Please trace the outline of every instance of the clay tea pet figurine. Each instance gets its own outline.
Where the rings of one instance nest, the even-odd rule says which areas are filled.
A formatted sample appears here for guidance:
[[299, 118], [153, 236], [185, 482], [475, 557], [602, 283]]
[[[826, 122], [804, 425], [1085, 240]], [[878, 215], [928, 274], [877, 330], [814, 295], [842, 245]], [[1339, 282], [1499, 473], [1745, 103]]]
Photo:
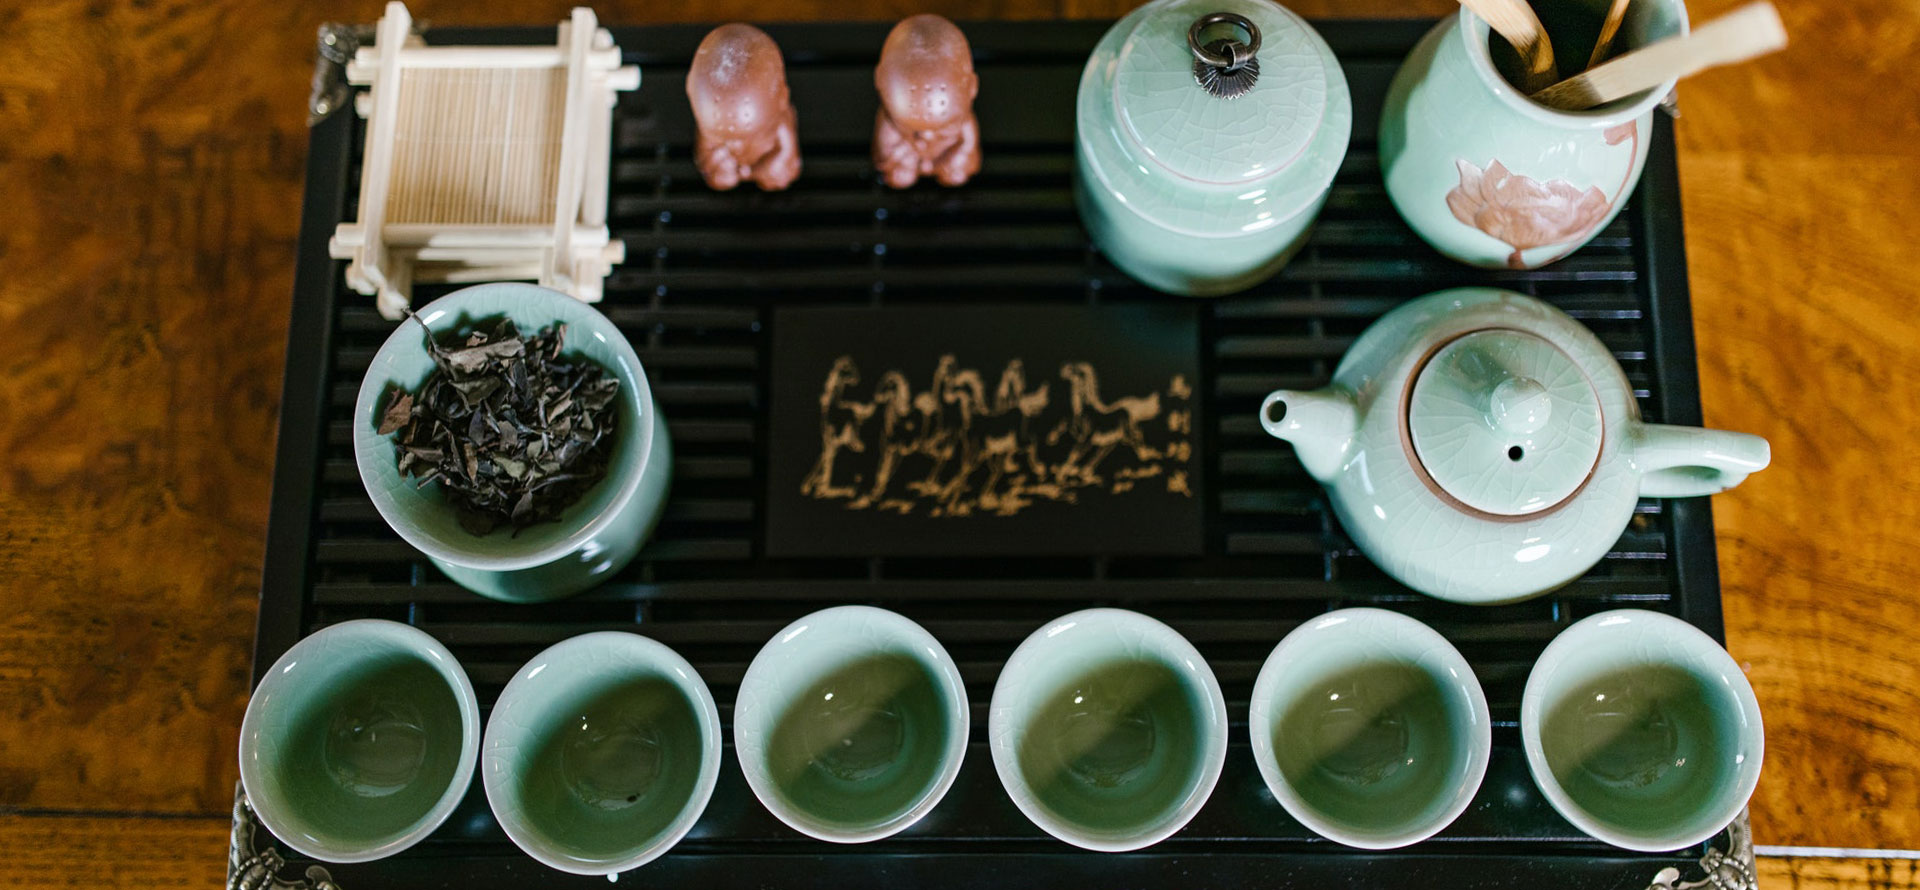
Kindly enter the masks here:
[[902, 189], [912, 186], [922, 175], [933, 175], [945, 186], [963, 185], [981, 166], [978, 125], [971, 106], [978, 92], [978, 79], [972, 66], [970, 46], [960, 29], [944, 17], [924, 13], [900, 21], [887, 36], [874, 77], [881, 103], [876, 119], [872, 159], [890, 187]]
[[710, 187], [726, 191], [748, 180], [769, 191], [784, 190], [798, 177], [801, 165], [796, 132], [797, 116], [792, 105], [779, 46], [766, 34], [751, 25], [736, 23], [720, 26], [706, 36], [698, 47], [687, 78], [687, 91], [698, 127], [695, 162]]

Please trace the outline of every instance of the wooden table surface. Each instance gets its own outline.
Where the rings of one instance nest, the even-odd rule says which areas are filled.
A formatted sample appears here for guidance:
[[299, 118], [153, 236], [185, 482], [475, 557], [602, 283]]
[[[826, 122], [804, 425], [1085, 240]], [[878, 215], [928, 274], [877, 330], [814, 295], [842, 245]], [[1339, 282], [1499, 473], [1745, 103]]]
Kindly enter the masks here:
[[[373, 22], [377, 1], [293, 3], [258, 0], [9, 0], [0, 3], [0, 452], [0, 886], [208, 886], [223, 878], [238, 723], [246, 700], [306, 142], [304, 110], [316, 26], [323, 20]], [[1920, 90], [1909, 66], [1920, 45], [1920, 5], [1911, 0], [1780, 1], [1794, 46], [1770, 59], [1701, 75], [1683, 85], [1678, 139], [1706, 421], [1770, 438], [1775, 465], [1715, 502], [1730, 649], [1754, 682], [1769, 729], [1765, 773], [1752, 807], [1758, 844], [1920, 849], [1920, 447], [1920, 326], [1912, 305], [1920, 293]], [[740, 19], [895, 18], [923, 10], [965, 18], [1116, 17], [1133, 0], [797, 0], [784, 4], [720, 0], [599, 2], [607, 24]], [[1913, 859], [1764, 858], [1768, 884], [1920, 886]], [[465, 25], [558, 22], [568, 4], [557, 0], [418, 1], [415, 18]], [[1291, 0], [1308, 17], [1437, 16], [1452, 7], [1446, 0]], [[1696, 21], [1738, 0], [1695, 0]]]

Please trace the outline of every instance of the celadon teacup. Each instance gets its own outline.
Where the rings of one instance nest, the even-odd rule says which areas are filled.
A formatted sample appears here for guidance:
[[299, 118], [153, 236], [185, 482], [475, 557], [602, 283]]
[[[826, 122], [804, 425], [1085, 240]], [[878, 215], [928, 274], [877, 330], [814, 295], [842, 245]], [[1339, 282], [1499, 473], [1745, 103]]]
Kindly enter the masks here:
[[1520, 729], [1533, 779], [1556, 811], [1586, 833], [1616, 846], [1637, 851], [1666, 851], [1688, 847], [1714, 837], [1740, 814], [1757, 786], [1764, 749], [1763, 725], [1754, 692], [1738, 665], [1711, 637], [1677, 617], [1643, 610], [1614, 610], [1593, 615], [1570, 626], [1550, 643], [1531, 671], [1522, 698]]
[[482, 780], [489, 805], [504, 831], [522, 850], [552, 868], [581, 875], [615, 875], [658, 858], [685, 836], [703, 813], [718, 779], [722, 731], [714, 698], [693, 667], [670, 648], [652, 639], [623, 632], [595, 632], [571, 638], [542, 651], [518, 670], [503, 691], [489, 719], [482, 748]]
[[1438, 833], [1465, 811], [1482, 783], [1491, 755], [1491, 721], [1485, 694], [1465, 658], [1438, 632], [1411, 617], [1378, 608], [1339, 609], [1310, 621], [1288, 634], [1272, 651], [1257, 678], [1251, 701], [1249, 727], [1255, 761], [1268, 787], [1287, 812], [1317, 834], [1359, 849], [1390, 849], [1415, 843]]
[[472, 686], [461, 666], [442, 644], [420, 630], [391, 621], [364, 619], [329, 626], [299, 641], [274, 663], [256, 688], [242, 720], [239, 750], [241, 781], [255, 814], [274, 836], [304, 855], [334, 863], [362, 862], [390, 856], [419, 842], [447, 819], [469, 787], [481, 736], [479, 709]]
[[921, 626], [899, 614], [867, 606], [841, 606], [812, 613], [783, 628], [758, 652], [741, 682], [734, 711], [734, 747], [751, 790], [779, 820], [805, 835], [830, 842], [857, 843], [888, 837], [916, 823], [936, 806], [955, 782], [969, 741], [969, 706], [959, 670], [942, 645]]
[[994, 690], [989, 715], [989, 745], [999, 778], [1017, 807], [1037, 826], [1062, 841], [1094, 851], [1117, 852], [1140, 849], [1172, 836], [1188, 823], [1210, 797], [1224, 766], [1228, 729], [1225, 701], [1214, 675], [1196, 649], [1174, 629], [1142, 613], [1100, 607], [1073, 613], [1050, 622], [1026, 638], [1003, 668]]
[[374, 356], [360, 388], [353, 415], [354, 452], [360, 476], [379, 514], [397, 533], [456, 583], [485, 597], [514, 602], [547, 601], [583, 591], [612, 577], [634, 558], [656, 524], [664, 508], [672, 470], [672, 453], [667, 429], [636, 353], [615, 325], [591, 306], [557, 291], [524, 283], [495, 283], [461, 289], [421, 307], [416, 315], [438, 338], [469, 329], [475, 323], [507, 315], [525, 336], [555, 324], [567, 325], [562, 354], [582, 356], [601, 365], [620, 381], [618, 426], [607, 476], [566, 511], [558, 521], [476, 536], [463, 529], [434, 482], [423, 487], [398, 473], [393, 435], [380, 435], [377, 428], [391, 386], [416, 390], [434, 369], [420, 324], [403, 320]]

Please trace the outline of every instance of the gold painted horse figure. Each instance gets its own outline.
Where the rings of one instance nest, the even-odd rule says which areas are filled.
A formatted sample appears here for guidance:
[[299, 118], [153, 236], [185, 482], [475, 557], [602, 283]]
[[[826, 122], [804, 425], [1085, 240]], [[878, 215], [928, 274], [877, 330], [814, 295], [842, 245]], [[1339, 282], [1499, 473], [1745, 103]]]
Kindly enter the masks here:
[[1055, 477], [1063, 483], [1101, 484], [1096, 469], [1118, 445], [1127, 444], [1139, 460], [1150, 461], [1160, 457], [1159, 452], [1147, 446], [1140, 425], [1158, 416], [1161, 410], [1158, 391], [1146, 397], [1122, 397], [1108, 403], [1101, 399], [1096, 371], [1087, 362], [1070, 362], [1062, 365], [1059, 375], [1068, 381], [1071, 400], [1071, 415], [1047, 437], [1051, 446], [1066, 437], [1072, 444], [1064, 460], [1052, 468]]
[[933, 456], [929, 449], [932, 444], [931, 430], [936, 408], [931, 393], [913, 393], [904, 375], [896, 370], [889, 370], [879, 379], [872, 404], [881, 419], [878, 443], [878, 463], [873, 482], [867, 493], [848, 503], [849, 508], [863, 509], [869, 506], [891, 507], [886, 495], [900, 460], [918, 454]]
[[843, 355], [837, 358], [830, 371], [819, 399], [821, 418], [821, 453], [814, 467], [802, 482], [801, 494], [821, 498], [851, 498], [857, 494], [856, 485], [833, 486], [835, 460], [842, 448], [857, 453], [866, 451], [861, 431], [876, 411], [876, 403], [861, 403], [847, 398], [847, 392], [860, 383], [860, 376], [852, 357]]

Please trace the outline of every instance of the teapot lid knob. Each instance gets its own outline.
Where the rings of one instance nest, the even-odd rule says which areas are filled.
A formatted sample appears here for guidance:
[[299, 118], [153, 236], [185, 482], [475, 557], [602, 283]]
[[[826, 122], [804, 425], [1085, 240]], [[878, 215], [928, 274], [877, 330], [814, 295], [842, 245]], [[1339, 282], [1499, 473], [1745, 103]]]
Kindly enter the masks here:
[[1554, 343], [1536, 334], [1508, 328], [1489, 328], [1463, 334], [1437, 348], [1415, 372], [1409, 390], [1405, 422], [1420, 476], [1448, 501], [1464, 511], [1497, 516], [1520, 516], [1551, 509], [1576, 495], [1597, 465], [1605, 428], [1598, 395], [1580, 365]]
[[1501, 380], [1490, 390], [1488, 412], [1490, 421], [1501, 430], [1514, 435], [1524, 435], [1536, 432], [1545, 426], [1551, 416], [1553, 400], [1544, 385], [1531, 377], [1513, 376]]

